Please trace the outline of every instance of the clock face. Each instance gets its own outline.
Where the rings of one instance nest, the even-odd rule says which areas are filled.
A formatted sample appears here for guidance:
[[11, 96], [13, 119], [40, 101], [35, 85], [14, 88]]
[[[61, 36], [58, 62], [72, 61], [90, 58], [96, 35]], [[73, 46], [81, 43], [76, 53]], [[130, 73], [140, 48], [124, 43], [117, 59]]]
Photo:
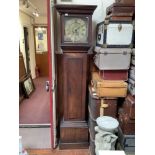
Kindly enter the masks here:
[[69, 43], [88, 43], [88, 18], [86, 17], [65, 17], [64, 38], [64, 42]]

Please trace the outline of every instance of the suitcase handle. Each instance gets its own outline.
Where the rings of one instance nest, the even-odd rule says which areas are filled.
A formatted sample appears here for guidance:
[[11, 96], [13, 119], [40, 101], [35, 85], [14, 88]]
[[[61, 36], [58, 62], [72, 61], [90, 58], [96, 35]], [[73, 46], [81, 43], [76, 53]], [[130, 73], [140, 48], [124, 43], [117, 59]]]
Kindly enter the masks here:
[[127, 55], [127, 51], [123, 51], [123, 55]]

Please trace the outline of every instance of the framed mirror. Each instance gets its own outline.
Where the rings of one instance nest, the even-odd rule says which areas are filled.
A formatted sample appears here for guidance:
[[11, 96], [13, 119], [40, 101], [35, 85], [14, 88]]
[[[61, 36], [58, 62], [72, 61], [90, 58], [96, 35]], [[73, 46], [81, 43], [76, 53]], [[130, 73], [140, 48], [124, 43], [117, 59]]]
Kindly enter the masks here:
[[39, 53], [37, 54], [42, 53], [49, 51], [48, 50], [47, 41], [47, 27], [43, 26], [38, 26], [36, 27], [35, 25], [34, 29], [35, 35], [35, 45], [36, 53]]

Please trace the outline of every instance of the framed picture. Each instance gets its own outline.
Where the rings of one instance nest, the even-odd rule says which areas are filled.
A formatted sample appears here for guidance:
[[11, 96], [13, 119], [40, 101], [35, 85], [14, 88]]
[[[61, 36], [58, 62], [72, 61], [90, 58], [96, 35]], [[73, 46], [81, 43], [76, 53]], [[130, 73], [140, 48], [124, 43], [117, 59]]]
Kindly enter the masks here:
[[35, 88], [31, 75], [29, 75], [24, 79], [23, 84], [23, 86], [26, 99], [27, 97], [28, 99], [31, 94], [35, 89]]
[[48, 51], [47, 40], [47, 27], [45, 26], [36, 26], [34, 27], [35, 39], [35, 45], [36, 53], [41, 54]]

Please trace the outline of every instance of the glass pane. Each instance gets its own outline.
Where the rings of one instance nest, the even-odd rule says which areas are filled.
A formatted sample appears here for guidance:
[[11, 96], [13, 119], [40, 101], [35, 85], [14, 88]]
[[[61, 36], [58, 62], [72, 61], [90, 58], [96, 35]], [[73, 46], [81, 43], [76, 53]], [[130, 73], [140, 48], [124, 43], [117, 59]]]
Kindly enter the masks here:
[[35, 38], [36, 52], [37, 53], [47, 52], [48, 51], [47, 44], [47, 28], [43, 27], [39, 27], [35, 28]]

